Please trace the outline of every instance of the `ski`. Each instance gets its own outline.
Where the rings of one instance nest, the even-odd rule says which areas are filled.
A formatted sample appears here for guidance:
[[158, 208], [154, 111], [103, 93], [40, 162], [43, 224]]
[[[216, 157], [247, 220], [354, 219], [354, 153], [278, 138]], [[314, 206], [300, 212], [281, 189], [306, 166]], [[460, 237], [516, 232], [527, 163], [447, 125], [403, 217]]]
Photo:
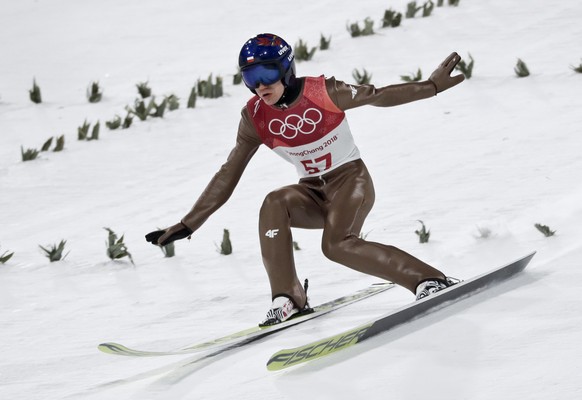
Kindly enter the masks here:
[[523, 270], [535, 254], [534, 252], [509, 264], [478, 276], [461, 282], [427, 297], [391, 312], [369, 322], [327, 338], [294, 348], [281, 350], [272, 355], [267, 363], [267, 369], [273, 371], [280, 370], [326, 356], [360, 343], [374, 336], [410, 321], [447, 306], [459, 300], [463, 299], [489, 287], [495, 283], [506, 280]]
[[139, 357], [149, 357], [173, 355], [188, 354], [231, 347], [238, 347], [285, 329], [329, 313], [338, 309], [362, 300], [385, 291], [395, 286], [390, 282], [373, 284], [368, 287], [319, 305], [313, 308], [313, 312], [300, 315], [277, 325], [262, 327], [257, 326], [236, 332], [229, 335], [205, 342], [199, 343], [176, 349], [167, 351], [153, 351], [133, 349], [121, 344], [110, 342], [103, 343], [98, 345], [98, 349], [105, 353], [119, 355]]

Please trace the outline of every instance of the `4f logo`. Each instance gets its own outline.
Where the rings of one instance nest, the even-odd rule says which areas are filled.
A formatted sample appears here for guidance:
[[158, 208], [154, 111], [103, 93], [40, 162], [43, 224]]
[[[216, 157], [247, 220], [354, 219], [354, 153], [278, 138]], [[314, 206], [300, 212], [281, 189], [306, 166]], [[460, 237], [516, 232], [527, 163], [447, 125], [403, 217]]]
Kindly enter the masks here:
[[265, 233], [265, 237], [266, 236], [272, 239], [278, 234], [279, 230], [280, 229], [270, 229]]

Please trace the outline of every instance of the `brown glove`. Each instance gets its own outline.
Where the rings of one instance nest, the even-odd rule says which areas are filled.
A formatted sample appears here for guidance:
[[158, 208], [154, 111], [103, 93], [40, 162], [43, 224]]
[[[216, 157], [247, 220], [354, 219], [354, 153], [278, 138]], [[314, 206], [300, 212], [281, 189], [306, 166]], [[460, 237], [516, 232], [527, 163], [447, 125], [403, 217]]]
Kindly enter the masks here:
[[170, 243], [190, 236], [194, 232], [189, 228], [185, 224], [181, 222], [163, 230], [159, 230], [148, 233], [145, 237], [147, 242], [157, 245], [164, 246]]
[[460, 74], [455, 76], [450, 76], [450, 75], [455, 67], [459, 62], [462, 58], [455, 52], [453, 52], [440, 64], [434, 72], [430, 75], [429, 80], [435, 85], [436, 93], [439, 93], [452, 87], [462, 82], [465, 78], [464, 74]]

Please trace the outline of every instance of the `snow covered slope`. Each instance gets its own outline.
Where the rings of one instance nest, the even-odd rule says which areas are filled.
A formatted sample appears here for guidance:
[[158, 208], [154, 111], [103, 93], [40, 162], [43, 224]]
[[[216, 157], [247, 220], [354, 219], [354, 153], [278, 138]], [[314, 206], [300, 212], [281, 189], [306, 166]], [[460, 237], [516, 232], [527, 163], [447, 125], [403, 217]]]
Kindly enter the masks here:
[[[5, 399], [333, 399], [375, 398], [500, 399], [580, 399], [582, 303], [579, 292], [582, 269], [582, 131], [582, 76], [569, 68], [582, 63], [582, 3], [576, 0], [555, 2], [505, 0], [461, 1], [459, 7], [436, 7], [431, 17], [405, 20], [397, 30], [378, 28], [386, 7], [404, 12], [405, 0], [264, 2], [219, 0], [203, 6], [191, 1], [25, 0], [0, 3], [0, 253], [16, 253], [0, 270], [0, 398]], [[369, 239], [397, 245], [458, 278], [470, 277], [537, 249], [538, 253], [524, 274], [506, 284], [337, 355], [288, 371], [270, 374], [264, 366], [269, 355], [280, 348], [294, 346], [337, 332], [413, 300], [404, 289], [396, 289], [222, 357], [195, 362], [195, 356], [148, 359], [120, 358], [97, 352], [98, 342], [115, 341], [155, 350], [179, 347], [255, 325], [271, 303], [258, 247], [257, 216], [263, 197], [272, 189], [297, 181], [294, 168], [262, 148], [249, 165], [233, 197], [190, 240], [176, 243], [176, 257], [168, 259], [142, 238], [146, 232], [175, 223], [185, 214], [229, 153], [249, 90], [231, 84], [241, 43], [258, 32], [275, 32], [293, 44], [301, 39], [316, 47], [321, 33], [332, 38], [330, 51], [316, 52], [312, 61], [298, 64], [299, 75], [325, 75], [351, 82], [353, 69], [366, 69], [377, 86], [395, 83], [420, 67], [425, 77], [452, 51], [475, 58], [474, 78], [432, 99], [386, 110], [370, 107], [348, 111], [350, 126], [376, 184], [376, 204], [363, 229]], [[295, 253], [301, 277], [311, 279], [311, 302], [323, 302], [375, 281], [324, 259], [319, 246], [320, 232], [296, 230], [293, 235], [302, 250]], [[173, 93], [182, 99], [182, 107], [160, 119], [148, 119], [122, 131], [108, 131], [103, 125], [136, 99], [136, 83], [148, 81], [158, 99]], [[199, 99], [196, 109], [184, 108], [191, 86], [211, 74], [224, 76], [226, 96], [215, 100]], [[110, 262], [105, 253], [105, 226], [123, 235], [137, 266], [125, 261]], [[22, 163], [19, 148], [39, 148], [47, 138], [65, 134], [66, 151], [42, 153], [36, 161]], [[50, 264], [39, 248], [63, 240], [70, 253], [64, 261]], [[345, 24], [375, 19], [376, 36], [350, 38]], [[77, 126], [101, 121], [100, 141], [77, 142]], [[105, 95], [101, 103], [89, 104], [84, 94], [91, 81], [99, 81]], [[225, 228], [230, 230], [235, 253], [225, 257], [215, 251]], [[429, 244], [419, 244], [414, 231], [421, 219], [432, 232]], [[34, 77], [42, 90], [43, 103], [35, 106], [27, 97]], [[527, 63], [532, 75], [519, 80], [512, 71], [519, 57]], [[548, 225], [558, 233], [548, 239], [534, 228], [535, 222]]]

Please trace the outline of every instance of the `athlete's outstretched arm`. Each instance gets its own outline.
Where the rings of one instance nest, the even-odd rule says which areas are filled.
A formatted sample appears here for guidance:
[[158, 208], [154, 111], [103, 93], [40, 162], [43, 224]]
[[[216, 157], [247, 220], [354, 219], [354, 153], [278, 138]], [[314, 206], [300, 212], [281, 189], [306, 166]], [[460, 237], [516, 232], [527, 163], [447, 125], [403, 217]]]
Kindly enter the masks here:
[[451, 76], [452, 71], [461, 59], [457, 53], [453, 52], [437, 67], [427, 80], [423, 81], [398, 84], [377, 88], [373, 85], [349, 85], [343, 82], [330, 78], [326, 80], [327, 90], [335, 104], [341, 109], [345, 110], [365, 105], [370, 105], [384, 107], [394, 106], [429, 98], [460, 83], [464, 80], [464, 75], [460, 74], [455, 76]]
[[184, 216], [180, 222], [166, 229], [152, 232], [146, 235], [146, 240], [155, 245], [166, 245], [171, 242], [190, 236], [196, 230], [218, 209], [229, 199], [240, 179], [244, 170], [261, 143], [259, 139], [249, 135], [244, 113], [240, 125], [236, 143], [225, 162], [214, 176], [189, 212]]

